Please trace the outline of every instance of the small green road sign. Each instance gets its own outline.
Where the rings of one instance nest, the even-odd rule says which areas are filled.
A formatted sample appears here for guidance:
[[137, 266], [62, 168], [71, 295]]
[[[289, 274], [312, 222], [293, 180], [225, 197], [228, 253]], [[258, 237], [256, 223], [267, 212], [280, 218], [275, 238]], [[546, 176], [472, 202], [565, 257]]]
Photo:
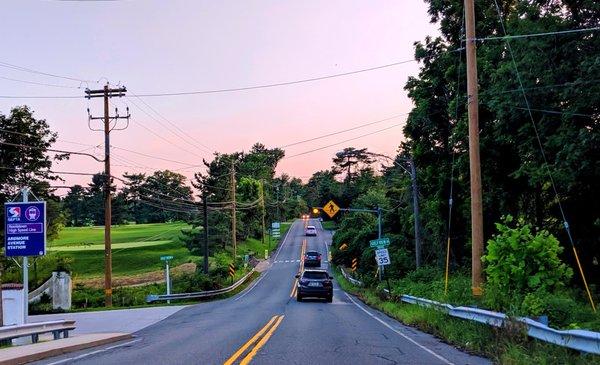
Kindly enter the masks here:
[[159, 258], [163, 261], [166, 261], [174, 259], [173, 258], [173, 256], [162, 256]]
[[372, 240], [370, 242], [370, 247], [379, 249], [380, 248], [384, 248], [389, 246], [390, 242], [389, 238], [382, 238], [378, 239]]

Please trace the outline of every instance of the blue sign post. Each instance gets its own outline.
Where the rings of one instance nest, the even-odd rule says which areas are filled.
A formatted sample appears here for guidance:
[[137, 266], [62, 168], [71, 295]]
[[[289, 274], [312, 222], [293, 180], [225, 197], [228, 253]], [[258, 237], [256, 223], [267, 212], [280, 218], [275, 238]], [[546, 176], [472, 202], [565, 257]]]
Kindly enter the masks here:
[[13, 202], [5, 203], [5, 240], [4, 238], [5, 254], [8, 257], [14, 257], [19, 256], [23, 257], [32, 256], [41, 256], [46, 254], [46, 203], [42, 201], [34, 202]]

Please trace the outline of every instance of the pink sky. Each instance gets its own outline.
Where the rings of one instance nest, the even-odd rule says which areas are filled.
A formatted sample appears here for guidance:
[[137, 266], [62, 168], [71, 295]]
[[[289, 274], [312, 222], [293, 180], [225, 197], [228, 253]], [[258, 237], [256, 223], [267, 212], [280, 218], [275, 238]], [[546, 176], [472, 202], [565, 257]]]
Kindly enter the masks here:
[[[5, 16], [3, 42], [4, 50], [0, 61], [55, 74], [126, 85], [135, 94], [230, 88], [289, 81], [351, 71], [406, 60], [413, 58], [413, 42], [437, 34], [436, 25], [429, 24], [425, 3], [414, 1], [159, 1], [73, 2], [21, 1], [3, 5]], [[224, 153], [248, 149], [258, 140], [271, 148], [411, 111], [411, 103], [403, 89], [408, 76], [418, 73], [418, 63], [409, 63], [362, 74], [296, 85], [240, 92], [187, 96], [144, 98], [146, 102], [196, 141]], [[134, 106], [134, 101], [152, 115], [151, 110], [137, 99], [113, 101], [124, 114], [124, 105], [129, 105], [132, 117], [129, 129], [112, 133], [112, 145], [193, 165], [210, 156], [205, 150], [186, 143]], [[0, 112], [7, 114], [13, 105], [30, 104], [38, 118], [45, 118], [62, 139], [55, 147], [70, 150], [81, 150], [87, 147], [65, 142], [70, 141], [93, 145], [103, 143], [102, 133], [90, 131], [87, 126], [87, 101], [82, 99], [0, 99]], [[348, 144], [393, 156], [402, 138], [401, 126], [381, 133], [317, 152], [283, 160], [277, 170], [305, 179], [316, 171], [330, 167], [333, 154]], [[80, 83], [0, 67], [0, 95], [83, 95], [83, 90], [32, 85], [5, 80], [1, 77], [78, 87]], [[113, 173], [159, 169], [181, 169], [187, 165], [150, 158], [115, 149]], [[292, 155], [401, 123], [402, 117], [357, 130], [289, 148], [285, 154]], [[74, 157], [69, 161], [58, 164], [54, 169], [63, 171], [100, 172], [103, 166], [89, 158]], [[99, 98], [88, 102], [93, 114], [100, 115], [102, 105]], [[66, 176], [67, 184], [88, 182], [88, 178]], [[167, 143], [142, 127], [151, 129], [173, 143]], [[191, 176], [194, 169], [184, 169], [182, 173]], [[168, 122], [156, 116], [164, 124], [174, 130]], [[116, 165], [143, 166], [138, 169]]]

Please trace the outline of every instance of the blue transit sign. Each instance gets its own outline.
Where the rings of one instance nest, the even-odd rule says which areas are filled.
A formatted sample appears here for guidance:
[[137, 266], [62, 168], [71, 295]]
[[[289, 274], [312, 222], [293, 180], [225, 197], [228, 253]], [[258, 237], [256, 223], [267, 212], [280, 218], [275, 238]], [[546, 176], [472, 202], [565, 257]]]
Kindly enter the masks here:
[[15, 202], [5, 203], [5, 243], [5, 255], [10, 257], [17, 256], [38, 256], [45, 255], [46, 251], [46, 202], [40, 201], [35, 202]]

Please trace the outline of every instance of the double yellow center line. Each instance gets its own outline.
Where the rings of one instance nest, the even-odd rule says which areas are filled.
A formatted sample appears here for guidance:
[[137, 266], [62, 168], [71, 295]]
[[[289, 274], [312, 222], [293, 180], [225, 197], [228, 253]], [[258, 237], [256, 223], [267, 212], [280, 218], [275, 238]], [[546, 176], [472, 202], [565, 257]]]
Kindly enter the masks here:
[[[302, 245], [300, 260], [299, 273], [303, 273], [302, 272], [304, 268], [304, 255], [306, 251], [307, 242], [304, 238]], [[296, 278], [293, 284], [293, 286], [290, 294], [290, 298], [295, 296], [297, 291], [297, 287], [298, 279]]]
[[241, 365], [249, 364], [257, 353], [268, 341], [282, 321], [285, 316], [283, 315], [276, 315], [271, 318], [264, 327], [263, 327], [249, 340], [236, 351], [229, 359], [224, 362], [224, 365], [233, 365], [243, 354], [247, 355], [238, 363]]

